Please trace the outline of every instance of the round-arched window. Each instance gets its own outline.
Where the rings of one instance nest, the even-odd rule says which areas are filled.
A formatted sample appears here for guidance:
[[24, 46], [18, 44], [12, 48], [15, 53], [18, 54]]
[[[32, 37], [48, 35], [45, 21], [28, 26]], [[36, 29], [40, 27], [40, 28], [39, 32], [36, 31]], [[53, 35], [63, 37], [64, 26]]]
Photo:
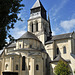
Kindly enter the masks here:
[[8, 64], [6, 64], [5, 68], [7, 71], [8, 67]]
[[32, 24], [32, 33], [33, 31], [33, 22]]
[[16, 65], [16, 70], [18, 70], [18, 65]]
[[59, 54], [59, 48], [57, 48], [57, 54]]
[[36, 23], [36, 31], [38, 31], [38, 23]]
[[36, 70], [39, 70], [39, 65], [37, 63], [36, 68]]
[[63, 49], [63, 53], [66, 54], [66, 47], [64, 45]]

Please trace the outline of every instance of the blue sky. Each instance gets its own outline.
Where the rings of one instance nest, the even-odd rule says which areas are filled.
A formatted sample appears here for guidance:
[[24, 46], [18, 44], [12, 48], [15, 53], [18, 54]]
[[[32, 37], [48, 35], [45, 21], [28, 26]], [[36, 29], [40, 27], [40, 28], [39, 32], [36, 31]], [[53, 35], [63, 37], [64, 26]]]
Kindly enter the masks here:
[[[62, 33], [67, 33], [75, 31], [75, 0], [40, 0], [43, 5], [45, 8], [47, 12], [47, 15], [49, 11], [49, 13], [51, 24], [52, 31], [53, 35], [64, 34]], [[18, 14], [18, 17], [20, 17], [25, 21], [21, 22], [20, 21], [15, 24], [15, 28], [10, 31], [12, 32], [10, 32], [16, 39], [20, 37], [22, 35], [27, 31], [27, 20], [29, 19], [30, 15], [30, 9], [36, 1], [37, 0], [23, 0], [22, 2], [25, 6], [21, 12], [22, 13]]]

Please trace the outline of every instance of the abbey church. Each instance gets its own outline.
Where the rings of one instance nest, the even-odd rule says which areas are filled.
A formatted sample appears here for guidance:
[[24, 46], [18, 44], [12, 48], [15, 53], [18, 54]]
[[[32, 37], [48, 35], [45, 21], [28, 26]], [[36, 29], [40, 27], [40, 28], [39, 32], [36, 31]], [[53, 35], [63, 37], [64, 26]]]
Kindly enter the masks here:
[[68, 63], [70, 67], [71, 73], [72, 71], [71, 75], [74, 75], [75, 67], [75, 32], [62, 34], [54, 36], [52, 34], [50, 22], [50, 20], [49, 15], [47, 20], [47, 16], [46, 11], [44, 7], [40, 1], [41, 0], [37, 0], [30, 10], [31, 10], [30, 15], [30, 17], [28, 21], [28, 31], [15, 41], [6, 46], [3, 50], [0, 51], [0, 75], [54, 75], [54, 69], [57, 64], [58, 63], [60, 59]]

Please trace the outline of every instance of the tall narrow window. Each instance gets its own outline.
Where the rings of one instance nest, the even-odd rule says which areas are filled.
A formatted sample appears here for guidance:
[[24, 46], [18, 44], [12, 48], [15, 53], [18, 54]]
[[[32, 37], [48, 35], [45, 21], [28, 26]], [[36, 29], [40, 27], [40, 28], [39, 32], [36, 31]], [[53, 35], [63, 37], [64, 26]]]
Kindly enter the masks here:
[[29, 66], [29, 71], [30, 69], [30, 64]]
[[57, 48], [57, 54], [59, 54], [59, 48]]
[[36, 70], [39, 70], [39, 65], [36, 65]]
[[21, 44], [19, 46], [21, 49]]
[[63, 53], [66, 54], [66, 47], [64, 45], [63, 49]]
[[30, 48], [32, 48], [32, 45], [30, 45]]
[[46, 59], [46, 69], [47, 67], [47, 57]]
[[25, 70], [25, 56], [23, 56], [22, 59], [22, 70]]
[[38, 31], [38, 23], [36, 23], [36, 31]]
[[7, 71], [8, 67], [8, 64], [6, 64], [5, 68]]
[[33, 23], [32, 25], [32, 33], [33, 31]]
[[18, 65], [16, 65], [16, 70], [18, 70]]

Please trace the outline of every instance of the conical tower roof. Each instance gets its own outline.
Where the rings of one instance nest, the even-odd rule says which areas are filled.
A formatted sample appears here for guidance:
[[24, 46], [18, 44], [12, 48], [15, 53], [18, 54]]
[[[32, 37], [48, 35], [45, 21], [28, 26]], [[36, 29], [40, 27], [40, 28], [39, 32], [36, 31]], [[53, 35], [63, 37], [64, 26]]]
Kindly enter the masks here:
[[30, 32], [27, 31], [27, 32], [22, 35], [18, 40], [21, 39], [34, 39], [40, 41], [35, 35]]
[[31, 9], [38, 8], [36, 7], [41, 7], [42, 6], [43, 8], [42, 2], [41, 4], [40, 0], [37, 0]]

